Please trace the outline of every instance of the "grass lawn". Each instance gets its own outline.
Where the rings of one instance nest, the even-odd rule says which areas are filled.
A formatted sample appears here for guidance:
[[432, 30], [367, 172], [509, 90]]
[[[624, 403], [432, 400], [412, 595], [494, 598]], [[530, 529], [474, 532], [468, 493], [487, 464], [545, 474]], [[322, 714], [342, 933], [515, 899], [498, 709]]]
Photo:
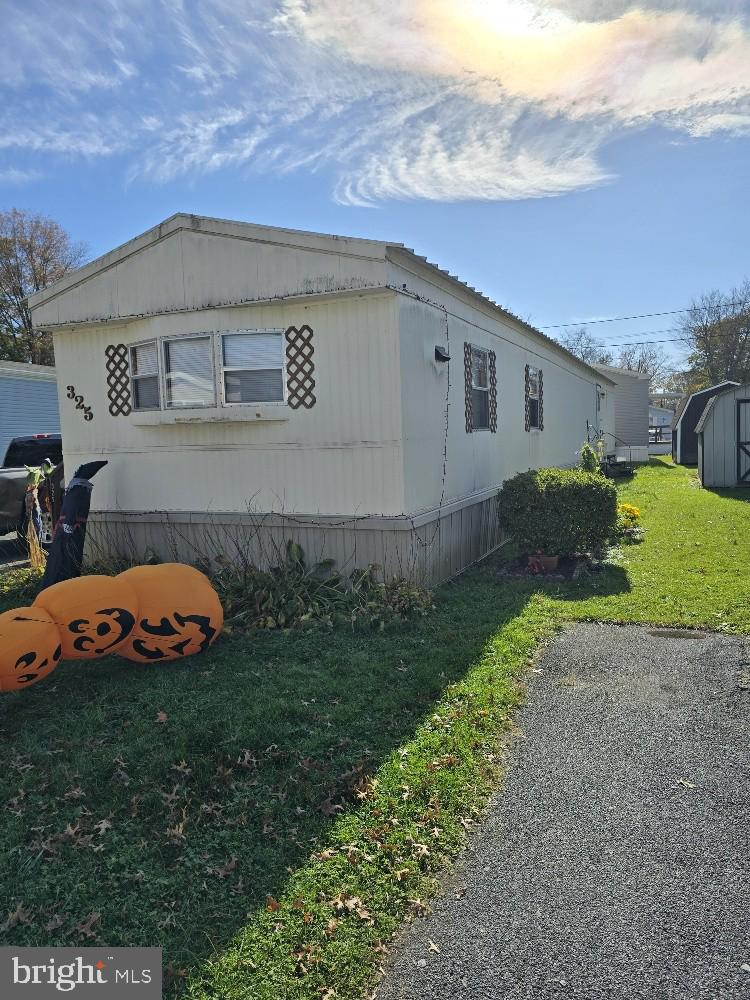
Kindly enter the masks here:
[[[523, 674], [540, 641], [569, 619], [640, 621], [750, 632], [750, 506], [748, 494], [716, 494], [697, 489], [692, 472], [657, 460], [621, 488], [622, 498], [641, 507], [647, 532], [644, 544], [625, 548], [606, 569], [569, 584], [500, 580], [491, 563], [440, 589], [432, 615], [376, 633], [333, 631], [229, 637], [203, 656], [161, 668], [131, 665], [115, 658], [89, 663], [63, 663], [48, 681], [0, 701], [4, 819], [0, 832], [0, 944], [163, 945], [170, 992], [193, 998], [356, 998], [370, 985], [389, 937], [406, 915], [423, 913], [437, 874], [456, 851], [500, 773], [503, 740], [523, 695]], [[17, 606], [24, 573], [0, 576], [1, 606]]]

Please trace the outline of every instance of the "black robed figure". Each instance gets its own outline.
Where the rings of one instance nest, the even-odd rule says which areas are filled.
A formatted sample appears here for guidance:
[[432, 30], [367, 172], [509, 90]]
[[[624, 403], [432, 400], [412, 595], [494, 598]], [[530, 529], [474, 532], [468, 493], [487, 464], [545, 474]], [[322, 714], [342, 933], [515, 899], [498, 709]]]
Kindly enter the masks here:
[[54, 528], [53, 537], [40, 590], [43, 590], [58, 582], [80, 576], [82, 564], [86, 528], [93, 485], [90, 480], [108, 461], [101, 460], [83, 464], [77, 469], [66, 490], [62, 504], [60, 515]]

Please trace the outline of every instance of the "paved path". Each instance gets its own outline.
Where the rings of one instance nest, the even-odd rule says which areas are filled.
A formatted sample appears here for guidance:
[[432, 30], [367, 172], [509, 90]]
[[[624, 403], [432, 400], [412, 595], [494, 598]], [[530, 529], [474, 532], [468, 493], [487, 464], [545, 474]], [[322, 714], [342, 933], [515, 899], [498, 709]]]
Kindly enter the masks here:
[[588, 625], [567, 631], [549, 648], [530, 684], [528, 705], [518, 718], [524, 735], [513, 746], [507, 780], [484, 824], [450, 876], [432, 914], [408, 927], [394, 947], [377, 1000], [527, 1000], [574, 998], [618, 1000], [740, 1000], [750, 993], [750, 640], [638, 628]]

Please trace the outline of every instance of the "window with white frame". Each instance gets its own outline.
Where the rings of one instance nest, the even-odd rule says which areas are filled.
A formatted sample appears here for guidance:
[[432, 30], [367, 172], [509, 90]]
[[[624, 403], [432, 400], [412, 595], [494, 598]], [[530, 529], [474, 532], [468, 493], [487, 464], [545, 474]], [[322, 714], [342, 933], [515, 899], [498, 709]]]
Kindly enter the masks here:
[[211, 408], [220, 405], [285, 403], [285, 376], [284, 331], [276, 329], [245, 330], [214, 333], [204, 333], [144, 342], [130, 347], [131, 400], [134, 410]]
[[157, 341], [151, 341], [146, 343], [135, 345], [130, 348], [131, 393], [133, 409], [137, 410], [160, 409], [159, 369]]
[[489, 389], [488, 366], [488, 351], [472, 346], [471, 351], [471, 424], [473, 430], [489, 429]]
[[538, 369], [533, 367], [529, 366], [528, 371], [528, 397], [527, 401], [528, 409], [528, 424], [530, 429], [540, 428], [540, 374]]
[[216, 388], [214, 371], [212, 338], [209, 334], [164, 340], [163, 347], [165, 401], [168, 408], [177, 409], [216, 406]]
[[221, 335], [222, 376], [224, 402], [228, 404], [274, 402], [284, 402], [284, 353], [282, 331], [238, 331]]

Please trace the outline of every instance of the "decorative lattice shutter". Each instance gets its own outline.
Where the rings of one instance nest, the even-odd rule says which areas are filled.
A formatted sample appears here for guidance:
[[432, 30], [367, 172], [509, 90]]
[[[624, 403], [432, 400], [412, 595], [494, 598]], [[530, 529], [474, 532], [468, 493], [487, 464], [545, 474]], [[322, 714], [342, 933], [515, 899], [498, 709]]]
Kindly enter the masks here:
[[316, 399], [314, 392], [316, 381], [314, 377], [315, 366], [314, 361], [313, 331], [307, 324], [298, 329], [292, 325], [285, 332], [286, 346], [285, 351], [287, 362], [287, 403], [293, 410], [302, 407], [309, 409], [315, 405]]
[[543, 415], [543, 371], [539, 368], [538, 375], [538, 427], [541, 432], [544, 428]]
[[464, 349], [465, 389], [465, 416], [466, 432], [471, 433], [473, 429], [472, 396], [472, 373], [471, 364], [472, 352], [470, 343], [464, 342]]
[[130, 380], [128, 349], [123, 343], [115, 345], [108, 345], [105, 350], [108, 405], [109, 413], [113, 416], [126, 416], [131, 413]]
[[527, 363], [525, 367], [525, 382], [524, 405], [525, 431], [530, 431], [529, 397], [530, 377], [529, 379], [530, 367]]
[[489, 369], [489, 429], [494, 434], [497, 430], [497, 387], [496, 364], [496, 356], [494, 351], [488, 351]]

